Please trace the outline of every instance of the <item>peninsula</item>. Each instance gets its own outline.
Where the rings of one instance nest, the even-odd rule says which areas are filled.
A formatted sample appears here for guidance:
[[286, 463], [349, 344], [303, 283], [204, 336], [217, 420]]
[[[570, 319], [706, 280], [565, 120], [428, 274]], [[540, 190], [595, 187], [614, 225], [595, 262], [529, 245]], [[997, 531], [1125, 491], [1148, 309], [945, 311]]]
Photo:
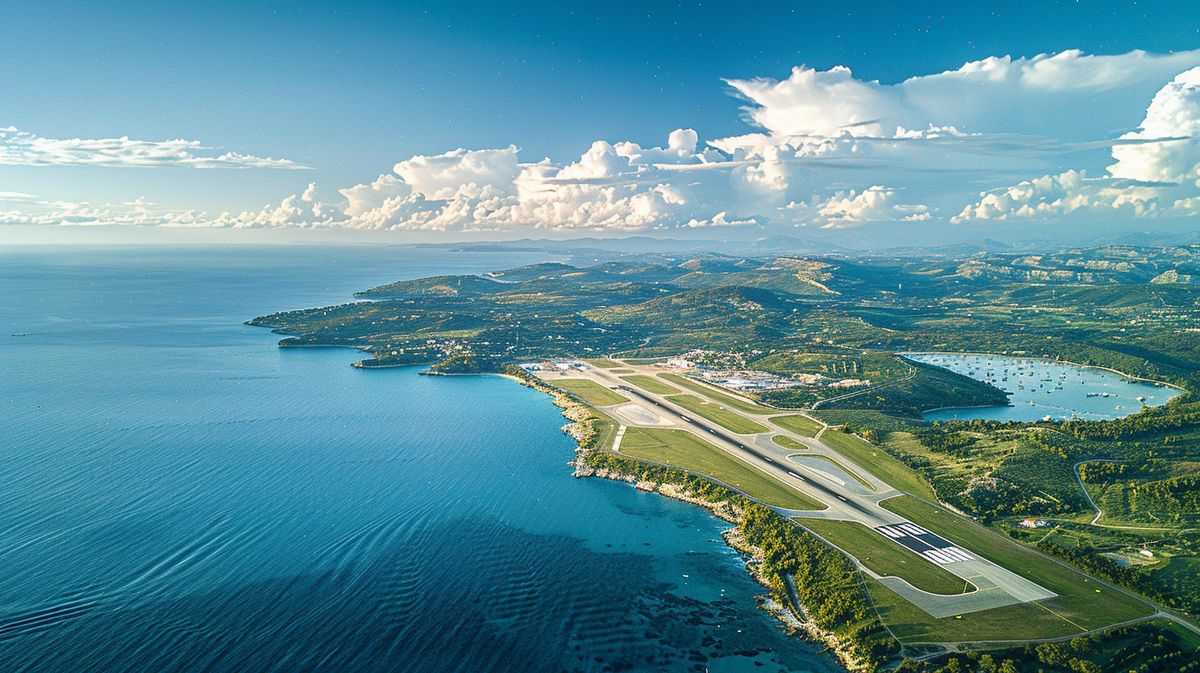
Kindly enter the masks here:
[[[848, 668], [861, 671], [1199, 671], [1200, 487], [1200, 283], [1200, 246], [1161, 248], [1110, 246], [1039, 254], [771, 257], [627, 255], [589, 264], [548, 263], [470, 275], [405, 280], [363, 291], [349, 304], [273, 314], [249, 321], [286, 335], [280, 346], [350, 346], [367, 352], [362, 368], [423, 364], [440, 373], [505, 373], [555, 396], [577, 441], [576, 475], [609, 477], [701, 504], [735, 525], [726, 539], [743, 552], [770, 595], [766, 605], [786, 622], [829, 644]], [[990, 420], [986, 409], [1002, 409], [1029, 387], [1047, 385], [1021, 363], [1002, 376], [924, 352], [988, 354], [988, 368], [1036, 360], [1056, 364], [1054, 413], [1031, 421]], [[1086, 399], [1125, 395], [1107, 420], [1091, 420], [1071, 407], [1067, 363], [1103, 367], [1152, 392], [1083, 392]], [[923, 420], [928, 409], [978, 407], [971, 420]]]

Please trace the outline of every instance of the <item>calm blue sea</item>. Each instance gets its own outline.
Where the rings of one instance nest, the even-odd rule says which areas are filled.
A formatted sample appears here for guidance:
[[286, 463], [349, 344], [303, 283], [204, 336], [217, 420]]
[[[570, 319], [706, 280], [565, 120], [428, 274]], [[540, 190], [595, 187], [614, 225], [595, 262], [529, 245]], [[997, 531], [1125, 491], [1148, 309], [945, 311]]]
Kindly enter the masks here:
[[1135, 379], [1101, 368], [1087, 367], [1044, 359], [973, 353], [912, 353], [907, 356], [914, 360], [938, 366], [991, 384], [1009, 393], [1008, 406], [930, 409], [921, 416], [927, 421], [984, 420], [1030, 422], [1046, 418], [1055, 419], [1112, 420], [1140, 412], [1144, 406], [1159, 406], [1184, 392], [1179, 389]]
[[414, 368], [362, 372], [349, 366], [357, 354], [343, 349], [278, 350], [275, 335], [241, 322], [269, 311], [349, 301], [354, 290], [406, 277], [497, 268], [543, 260], [513, 255], [420, 252], [404, 248], [90, 248], [0, 249], [0, 670], [52, 672], [463, 671], [838, 671], [830, 657], [790, 637], [754, 604], [759, 589], [719, 537], [723, 525], [701, 510], [611, 482], [571, 478], [572, 442], [558, 430], [564, 421], [546, 397], [498, 377], [421, 377]]

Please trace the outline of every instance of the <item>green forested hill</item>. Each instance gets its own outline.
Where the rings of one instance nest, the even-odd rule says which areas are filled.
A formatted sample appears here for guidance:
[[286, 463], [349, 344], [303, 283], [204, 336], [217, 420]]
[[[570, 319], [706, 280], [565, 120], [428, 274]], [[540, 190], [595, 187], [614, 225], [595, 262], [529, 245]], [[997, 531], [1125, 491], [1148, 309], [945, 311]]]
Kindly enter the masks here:
[[[782, 407], [803, 407], [882, 447], [943, 501], [1020, 539], [1181, 609], [1200, 613], [1200, 583], [1191, 580], [1200, 564], [1200, 515], [1194, 495], [1200, 468], [1200, 336], [1200, 285], [1184, 282], [1200, 272], [1200, 246], [1157, 248], [1113, 246], [1029, 254], [903, 257], [798, 257], [738, 258], [725, 255], [629, 257], [596, 265], [538, 264], [479, 275], [447, 276], [400, 281], [361, 293], [369, 301], [275, 314], [251, 320], [285, 335], [281, 345], [346, 345], [367, 351], [366, 367], [426, 362], [444, 371], [497, 371], [507, 363], [555, 357], [655, 357], [685, 354], [707, 364], [838, 383], [758, 392], [760, 400]], [[898, 353], [924, 350], [1016, 353], [1108, 367], [1134, 375], [1168, 381], [1194, 392], [1167, 405], [1112, 422], [958, 423], [931, 425], [920, 420], [920, 411], [934, 407], [1004, 403], [1003, 391], [942, 369], [906, 362]], [[1106, 479], [1085, 470], [1084, 488], [1104, 513], [1100, 521], [1075, 476], [1075, 467], [1098, 459], [1125, 466], [1120, 478]], [[1051, 533], [1014, 526], [1022, 516], [1047, 516], [1055, 523]], [[1117, 559], [1144, 558], [1142, 548], [1152, 552], [1154, 561], [1123, 567]]]

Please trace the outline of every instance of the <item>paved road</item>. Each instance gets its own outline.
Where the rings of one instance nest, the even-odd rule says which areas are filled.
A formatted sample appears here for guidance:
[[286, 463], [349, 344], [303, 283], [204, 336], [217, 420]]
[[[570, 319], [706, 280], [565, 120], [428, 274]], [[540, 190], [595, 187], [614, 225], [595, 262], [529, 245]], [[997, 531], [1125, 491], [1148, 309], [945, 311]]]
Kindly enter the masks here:
[[748, 446], [740, 439], [706, 421], [700, 421], [679, 412], [673, 407], [658, 401], [639, 391], [626, 385], [616, 385], [615, 389], [658, 407], [670, 413], [676, 413], [679, 419], [702, 435], [708, 433], [709, 439], [716, 438], [757, 459], [777, 467], [774, 472], [784, 471], [784, 475], [797, 479], [805, 484], [805, 490], [812, 490], [822, 494], [829, 498], [835, 498], [865, 517], [872, 517], [872, 513], [857, 502], [848, 499], [836, 491], [823, 485], [817, 481], [796, 473], [791, 465], [781, 466], [766, 453], [752, 446]]
[[1086, 463], [1101, 463], [1103, 462], [1116, 463], [1121, 461], [1107, 459], [1091, 459], [1089, 460], [1083, 460], [1076, 462], [1073, 466], [1073, 472], [1077, 480], [1079, 486], [1090, 506], [1095, 510], [1096, 514], [1090, 523], [1092, 525], [1096, 525], [1103, 515], [1102, 511], [1094, 501], [1084, 484], [1081, 477], [1080, 466]]
[[1088, 525], [1117, 530], [1146, 531], [1172, 531], [1183, 532], [1180, 528], [1125, 525], [1104, 524], [1098, 523], [1103, 516], [1103, 511], [1093, 499], [1084, 484], [1081, 477], [1080, 468], [1085, 463], [1120, 463], [1126, 461], [1111, 459], [1086, 459], [1076, 462], [1073, 466], [1073, 471], [1079, 486], [1089, 504], [1096, 514]]
[[[904, 546], [926, 562], [934, 563], [976, 587], [974, 591], [958, 595], [940, 595], [921, 591], [899, 577], [881, 577], [860, 563], [859, 567], [934, 617], [946, 617], [1024, 602], [1055, 597], [1054, 593], [947, 541], [925, 545], [884, 533], [882, 529], [897, 531], [893, 526], [916, 525], [880, 506], [878, 502], [902, 494], [818, 440], [795, 433], [781, 427], [773, 427], [769, 432], [750, 435], [738, 435], [670, 401], [667, 395], [653, 393], [631, 384], [600, 368], [590, 367], [582, 371], [540, 373], [551, 384], [559, 378], [584, 378], [617, 392], [631, 401], [600, 408], [629, 426], [683, 429], [826, 506], [820, 511], [776, 509], [784, 515], [858, 522], [878, 531], [882, 539]], [[872, 488], [849, 488], [830, 479], [828, 473], [788, 458], [802, 452], [779, 446], [772, 437], [784, 435], [807, 447], [804, 453], [824, 456], [865, 480]], [[764, 414], [749, 414], [733, 408], [725, 408], [759, 424], [770, 424], [769, 416], [788, 412], [764, 409]], [[629, 365], [621, 367], [654, 377], [659, 369]], [[959, 550], [949, 555], [938, 550], [945, 548]]]
[[[634, 421], [629, 425], [652, 427], [676, 427], [693, 433], [829, 506], [827, 510], [815, 511], [778, 510], [787, 515], [855, 521], [859, 508], [848, 507], [839, 496], [862, 505], [875, 519], [888, 524], [904, 522], [902, 518], [878, 506], [879, 502], [902, 493], [826, 445], [817, 438], [805, 437], [779, 426], [759, 435], [735, 435], [658, 396], [641, 389], [631, 402], [602, 408], [614, 416], [621, 417], [620, 407], [632, 404], [641, 407], [639, 417], [653, 422]], [[954, 597], [926, 594], [897, 578], [880, 577], [860, 564], [864, 572], [884, 583], [931, 615], [950, 616], [1019, 602], [1015, 595], [1031, 601], [1054, 596], [1044, 589], [984, 560], [983, 574], [971, 579], [971, 569], [967, 563], [955, 563], [943, 567], [961, 577], [966, 575], [979, 590]], [[788, 455], [796, 455], [796, 451], [779, 447], [771, 438], [778, 435], [786, 436], [808, 447], [806, 453], [822, 454], [871, 484], [870, 492], [811, 488], [816, 482], [797, 475], [780, 477], [778, 466], [788, 464]], [[1175, 612], [1146, 599], [1137, 597], [1157, 612], [1125, 623], [1130, 624], [1156, 619], [1170, 620], [1199, 635], [1200, 626]], [[586, 372], [575, 372], [570, 378], [589, 378], [606, 387], [634, 388], [614, 375], [590, 367]], [[765, 407], [762, 414], [741, 414], [756, 422], [770, 424], [769, 417], [796, 412]], [[1039, 640], [987, 641], [992, 644], [1063, 641], [1076, 635]], [[1075, 572], [1058, 559], [1033, 548], [1033, 551], [1051, 562], [1063, 565], [1065, 572]], [[655, 368], [624, 365], [638, 373], [653, 375], [658, 372]], [[1115, 591], [1129, 593], [1102, 578], [1090, 577], [1094, 581]], [[979, 643], [971, 641], [943, 643], [948, 648]], [[825, 490], [833, 490], [836, 497], [829, 499]], [[1001, 582], [990, 585], [992, 577], [997, 577]], [[1103, 631], [1118, 625], [1111, 625], [1093, 631]], [[713, 389], [717, 393], [729, 395], [725, 390]], [[555, 375], [551, 372], [547, 379], [552, 383]], [[647, 404], [645, 398], [653, 399], [656, 404]], [[1014, 580], [1010, 585], [1003, 574]], [[995, 600], [997, 605], [984, 605]], [[734, 438], [732, 443], [722, 437]]]

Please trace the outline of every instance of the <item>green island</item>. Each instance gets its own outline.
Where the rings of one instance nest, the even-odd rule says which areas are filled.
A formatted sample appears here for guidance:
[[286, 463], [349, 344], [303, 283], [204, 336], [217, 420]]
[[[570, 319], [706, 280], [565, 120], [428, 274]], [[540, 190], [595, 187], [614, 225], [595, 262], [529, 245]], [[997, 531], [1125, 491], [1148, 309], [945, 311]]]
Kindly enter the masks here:
[[[425, 364], [435, 373], [504, 373], [557, 397], [578, 444], [576, 475], [614, 478], [703, 505], [734, 525], [728, 541], [748, 556], [752, 570], [771, 595], [767, 606], [787, 623], [832, 647], [846, 667], [856, 671], [1052, 673], [1200, 671], [1200, 328], [1200, 246], [1144, 247], [1114, 245], [1034, 254], [783, 257], [629, 255], [583, 265], [543, 264], [474, 275], [405, 280], [364, 291], [354, 303], [273, 314], [250, 321], [283, 334], [282, 347], [332, 345], [364, 350], [361, 368]], [[907, 357], [918, 352], [994, 354], [1100, 367], [1184, 390], [1165, 404], [1136, 407], [1114, 419], [1046, 418], [1031, 421], [923, 420], [927, 410], [950, 407], [1002, 407], [1010, 396], [1001, 386]], [[811, 451], [838, 469], [825, 470], [787, 459]], [[888, 582], [895, 577], [932, 598]], [[887, 489], [864, 488], [866, 474]]]

